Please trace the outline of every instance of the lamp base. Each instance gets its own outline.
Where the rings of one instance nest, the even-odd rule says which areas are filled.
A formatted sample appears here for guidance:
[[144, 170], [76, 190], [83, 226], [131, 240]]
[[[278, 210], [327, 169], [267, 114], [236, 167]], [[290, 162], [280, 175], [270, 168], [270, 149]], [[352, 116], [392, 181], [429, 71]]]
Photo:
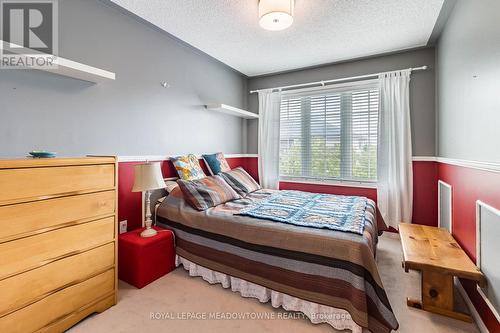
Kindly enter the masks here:
[[140, 235], [142, 237], [151, 237], [157, 235], [157, 231], [155, 229], [149, 228], [144, 230], [143, 230]]

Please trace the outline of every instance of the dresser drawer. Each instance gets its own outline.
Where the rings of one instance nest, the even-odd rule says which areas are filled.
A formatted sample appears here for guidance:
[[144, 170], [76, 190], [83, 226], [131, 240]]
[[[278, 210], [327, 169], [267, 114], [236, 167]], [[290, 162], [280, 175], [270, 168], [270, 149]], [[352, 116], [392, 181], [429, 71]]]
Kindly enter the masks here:
[[42, 231], [46, 229], [99, 216], [112, 215], [115, 211], [115, 191], [102, 192], [72, 196], [19, 204], [0, 206], [0, 242], [19, 236]]
[[21, 307], [38, 300], [60, 289], [87, 279], [113, 267], [115, 263], [115, 243], [113, 242], [97, 248], [72, 256], [62, 259], [41, 267], [0, 281], [0, 317]]
[[102, 298], [110, 295], [114, 292], [115, 284], [115, 273], [113, 268], [101, 274], [52, 294], [41, 300], [8, 315], [0, 318], [0, 332], [9, 332], [13, 333], [22, 332], [33, 332], [42, 328], [54, 322], [79, 311], [88, 304]]
[[51, 167], [8, 169], [0, 169], [0, 205], [47, 198], [54, 196], [111, 189], [115, 187], [115, 164], [107, 164], [105, 165], [67, 166], [59, 167]]
[[69, 254], [75, 254], [109, 242], [113, 241], [115, 236], [115, 220], [113, 216], [95, 221], [63, 228], [40, 234], [0, 244], [0, 280], [9, 276], [23, 272], [29, 269], [36, 268], [56, 260], [61, 259]]
[[59, 333], [64, 332], [83, 319], [94, 313], [99, 313], [103, 312], [112, 306], [116, 304], [115, 298], [114, 294], [103, 299], [101, 299], [96, 302], [92, 303], [69, 315], [41, 329], [36, 331], [35, 333]]

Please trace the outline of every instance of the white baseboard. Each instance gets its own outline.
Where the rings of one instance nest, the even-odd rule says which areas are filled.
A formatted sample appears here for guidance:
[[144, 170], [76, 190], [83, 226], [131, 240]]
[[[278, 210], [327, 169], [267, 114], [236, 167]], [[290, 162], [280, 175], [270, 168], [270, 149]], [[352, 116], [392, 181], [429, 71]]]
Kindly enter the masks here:
[[478, 328], [481, 333], [490, 333], [479, 314], [474, 306], [467, 293], [463, 287], [459, 279], [457, 278], [454, 279], [455, 285], [470, 311], [473, 318]]

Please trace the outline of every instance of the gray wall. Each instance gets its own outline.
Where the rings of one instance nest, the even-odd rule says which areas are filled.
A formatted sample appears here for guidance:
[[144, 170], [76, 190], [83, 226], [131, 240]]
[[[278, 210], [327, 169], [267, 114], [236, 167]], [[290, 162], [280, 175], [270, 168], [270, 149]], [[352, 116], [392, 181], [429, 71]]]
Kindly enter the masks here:
[[[96, 0], [59, 0], [59, 54], [64, 57], [97, 67], [116, 72], [117, 80], [96, 85], [45, 73], [28, 70], [0, 70], [0, 156], [21, 156], [33, 149], [44, 149], [56, 151], [63, 155], [96, 154], [136, 155], [223, 151], [229, 153], [243, 153], [247, 139], [241, 135], [246, 132], [245, 123], [241, 119], [205, 110], [202, 105], [208, 102], [221, 102], [240, 107], [246, 107], [246, 78], [228, 67], [166, 34], [157, 30], [116, 8]], [[173, 87], [166, 90], [159, 85], [161, 81], [168, 81]]]
[[[434, 67], [435, 61], [433, 48], [427, 48], [418, 50], [348, 62], [289, 72], [281, 74], [250, 78], [248, 82], [249, 90], [324, 80], [354, 76], [421, 66], [426, 65], [430, 67], [427, 71], [415, 72], [411, 77], [410, 104], [412, 128], [413, 150], [413, 156], [435, 156], [435, 82]], [[257, 131], [258, 125], [256, 120], [249, 120], [248, 125], [248, 134], [247, 153], [257, 153]], [[258, 113], [258, 99], [256, 94], [250, 94], [248, 101], [249, 110]]]
[[496, 0], [469, 1], [460, 0], [456, 4], [452, 13], [439, 40], [437, 49], [438, 125], [438, 152], [440, 157], [492, 162], [500, 162], [500, 150], [498, 146], [500, 140], [500, 1]]

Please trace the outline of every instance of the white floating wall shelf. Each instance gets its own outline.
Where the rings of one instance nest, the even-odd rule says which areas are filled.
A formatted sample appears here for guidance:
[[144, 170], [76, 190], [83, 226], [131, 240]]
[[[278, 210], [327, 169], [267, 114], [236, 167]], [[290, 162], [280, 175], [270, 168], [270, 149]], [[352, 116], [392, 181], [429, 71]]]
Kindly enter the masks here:
[[[32, 51], [33, 59], [37, 53], [44, 56], [55, 56], [53, 64], [57, 66], [49, 67], [38, 67], [32, 69], [48, 72], [59, 75], [89, 82], [98, 83], [109, 80], [115, 80], [115, 73], [105, 70], [80, 63], [61, 57], [53, 55], [41, 54], [36, 51]], [[26, 48], [20, 48], [22, 54], [26, 54]], [[8, 43], [1, 40], [0, 41], [2, 43]]]
[[213, 104], [209, 105], [206, 105], [207, 110], [209, 110], [223, 113], [243, 118], [248, 119], [258, 119], [260, 115], [245, 110], [234, 107], [224, 104]]
[[40, 70], [53, 73], [59, 75], [90, 82], [94, 83], [98, 83], [109, 80], [115, 80], [115, 73], [80, 63], [67, 59], [60, 57], [55, 58], [55, 62], [58, 66], [52, 69], [51, 68], [41, 69]]

